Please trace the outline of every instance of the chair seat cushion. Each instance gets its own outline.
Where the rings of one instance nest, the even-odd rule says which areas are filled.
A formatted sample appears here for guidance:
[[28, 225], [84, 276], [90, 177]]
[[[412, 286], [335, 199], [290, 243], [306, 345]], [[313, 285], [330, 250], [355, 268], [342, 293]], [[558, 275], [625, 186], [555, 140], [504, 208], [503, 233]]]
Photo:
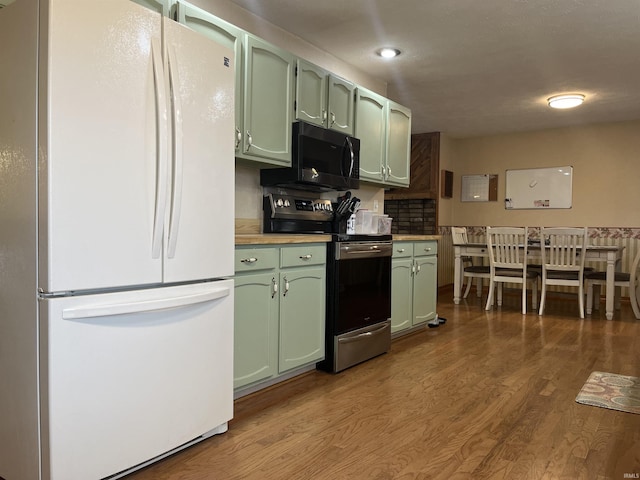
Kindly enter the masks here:
[[[522, 270], [516, 269], [496, 268], [496, 276], [522, 277]], [[540, 275], [538, 272], [527, 269], [527, 278], [532, 279], [536, 278]]]
[[552, 279], [556, 279], [577, 280], [578, 278], [578, 272], [572, 271], [547, 271], [547, 278]]
[[[593, 272], [585, 273], [585, 278], [591, 280], [597, 280], [606, 281], [606, 272], [602, 271], [595, 271]], [[629, 273], [617, 272], [615, 274], [615, 282], [629, 282], [630, 277]]]
[[465, 267], [464, 270], [465, 273], [480, 273], [489, 274], [490, 272], [490, 267], [488, 266], [471, 266], [469, 267]]

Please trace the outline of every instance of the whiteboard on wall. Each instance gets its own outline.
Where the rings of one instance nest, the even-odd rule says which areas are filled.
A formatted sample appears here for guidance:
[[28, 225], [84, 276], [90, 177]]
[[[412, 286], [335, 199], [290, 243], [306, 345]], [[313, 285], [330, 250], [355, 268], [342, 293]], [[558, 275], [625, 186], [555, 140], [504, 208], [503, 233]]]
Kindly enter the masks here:
[[569, 166], [511, 170], [506, 170], [506, 186], [505, 209], [567, 209], [572, 207], [572, 184], [573, 168]]

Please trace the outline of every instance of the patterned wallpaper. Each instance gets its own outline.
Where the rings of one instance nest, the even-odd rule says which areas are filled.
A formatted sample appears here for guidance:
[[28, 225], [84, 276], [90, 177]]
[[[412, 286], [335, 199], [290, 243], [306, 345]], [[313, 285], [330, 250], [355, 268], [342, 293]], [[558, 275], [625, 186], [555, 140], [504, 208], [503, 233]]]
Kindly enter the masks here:
[[[623, 239], [627, 238], [636, 239], [640, 239], [640, 228], [622, 227], [588, 227], [588, 237], [594, 239]], [[481, 237], [485, 236], [486, 227], [482, 226], [467, 226], [467, 232], [470, 237]], [[529, 236], [533, 238], [539, 238], [540, 227], [529, 227]], [[441, 235], [450, 235], [450, 226], [441, 226], [438, 233]]]
[[[624, 247], [620, 268], [624, 272], [629, 272], [634, 259], [640, 248], [640, 228], [624, 227], [588, 227], [588, 235], [591, 243], [595, 245], [616, 245]], [[438, 228], [438, 233], [441, 237], [438, 248], [438, 285], [442, 286], [453, 283], [454, 261], [454, 255], [452, 243], [450, 226], [442, 226]], [[486, 234], [486, 226], [466, 226], [470, 242], [485, 242]], [[539, 238], [540, 227], [529, 227], [530, 237]], [[603, 263], [593, 262], [588, 266], [592, 266], [598, 270], [603, 270]], [[622, 296], [629, 296], [626, 287], [622, 292]]]

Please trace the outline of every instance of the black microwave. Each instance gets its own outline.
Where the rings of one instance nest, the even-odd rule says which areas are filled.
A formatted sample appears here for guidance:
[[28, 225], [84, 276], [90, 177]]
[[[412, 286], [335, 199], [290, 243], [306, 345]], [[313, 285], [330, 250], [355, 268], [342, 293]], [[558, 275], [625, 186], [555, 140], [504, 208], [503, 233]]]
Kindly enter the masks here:
[[304, 122], [293, 122], [292, 149], [292, 167], [262, 169], [260, 173], [261, 186], [278, 186], [317, 191], [336, 190], [346, 190], [359, 188], [359, 166], [360, 140], [351, 136]]

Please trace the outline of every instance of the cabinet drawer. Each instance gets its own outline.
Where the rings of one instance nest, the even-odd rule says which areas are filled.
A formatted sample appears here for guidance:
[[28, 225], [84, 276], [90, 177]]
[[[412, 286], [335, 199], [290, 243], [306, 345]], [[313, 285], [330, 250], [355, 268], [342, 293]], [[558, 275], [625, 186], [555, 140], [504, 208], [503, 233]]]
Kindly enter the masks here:
[[400, 258], [409, 257], [413, 256], [413, 243], [409, 242], [393, 242], [393, 253], [392, 258]]
[[271, 269], [275, 269], [278, 265], [277, 248], [237, 248], [235, 251], [235, 262], [234, 267], [236, 273]]
[[326, 244], [305, 244], [294, 246], [281, 248], [281, 252], [280, 267], [295, 267], [300, 266], [325, 264], [326, 260]]
[[426, 241], [422, 242], [414, 242], [414, 256], [437, 255], [437, 241]]

